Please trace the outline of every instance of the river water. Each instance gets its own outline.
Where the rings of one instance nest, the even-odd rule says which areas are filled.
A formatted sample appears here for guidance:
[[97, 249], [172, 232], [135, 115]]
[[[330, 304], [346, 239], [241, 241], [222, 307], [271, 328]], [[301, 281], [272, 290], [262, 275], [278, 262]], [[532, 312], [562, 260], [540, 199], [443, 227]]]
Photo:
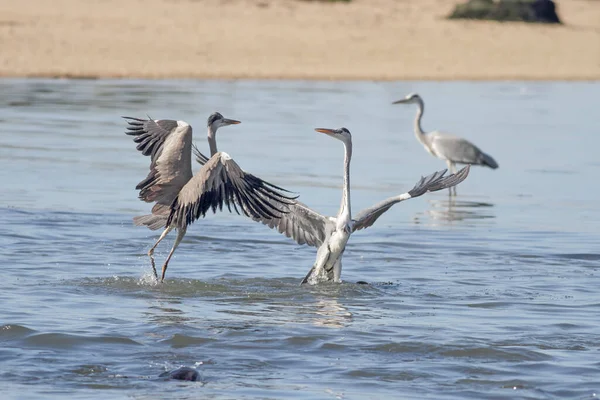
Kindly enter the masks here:
[[[513, 82], [393, 82], [38, 80], [4, 79], [0, 81], [0, 302], [0, 385], [3, 399], [156, 399], [283, 399], [594, 399], [600, 390], [600, 187], [599, 83]], [[299, 245], [260, 224], [231, 213], [213, 214], [191, 226], [169, 267], [165, 284], [154, 283], [146, 253], [158, 234], [132, 225], [131, 217], [148, 212], [150, 206], [138, 200], [135, 185], [146, 176], [149, 159], [140, 155], [125, 130], [123, 115], [187, 120], [194, 128], [195, 142], [206, 152], [206, 117], [215, 110], [243, 123], [218, 131], [219, 148], [229, 153], [245, 170], [299, 194], [302, 201], [323, 214], [335, 215], [340, 204], [343, 151], [342, 144], [312, 129], [346, 127], [353, 133], [352, 206], [354, 212], [390, 196], [409, 190], [421, 176], [446, 167], [443, 162], [427, 154], [411, 133], [416, 106], [389, 104], [411, 92], [419, 92], [425, 100], [424, 130], [442, 130], [468, 138], [499, 161], [500, 169], [474, 168], [453, 199], [444, 190], [396, 205], [370, 228], [352, 235], [344, 257], [343, 284], [298, 285], [314, 261], [315, 249]], [[165, 380], [159, 374], [184, 366], [194, 368], [201, 374], [197, 382]], [[157, 263], [164, 259], [174, 238], [174, 234], [157, 248]]]

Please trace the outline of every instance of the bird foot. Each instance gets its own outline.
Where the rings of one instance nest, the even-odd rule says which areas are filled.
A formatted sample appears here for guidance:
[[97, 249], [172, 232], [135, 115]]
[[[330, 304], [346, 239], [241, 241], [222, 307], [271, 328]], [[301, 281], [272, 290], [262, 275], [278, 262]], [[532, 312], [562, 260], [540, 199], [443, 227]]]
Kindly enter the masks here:
[[154, 278], [158, 281], [158, 276], [157, 271], [155, 265], [155, 261], [153, 256], [150, 251], [148, 255], [150, 256], [150, 257], [153, 274]]

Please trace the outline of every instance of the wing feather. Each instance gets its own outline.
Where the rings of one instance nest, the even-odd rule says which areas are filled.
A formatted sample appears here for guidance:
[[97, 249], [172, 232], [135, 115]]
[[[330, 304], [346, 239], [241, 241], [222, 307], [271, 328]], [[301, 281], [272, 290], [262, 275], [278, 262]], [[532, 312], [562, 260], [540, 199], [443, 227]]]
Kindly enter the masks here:
[[463, 181], [468, 175], [471, 167], [468, 165], [455, 174], [444, 177], [447, 170], [438, 171], [426, 177], [422, 177], [409, 192], [397, 196], [391, 197], [380, 202], [371, 207], [364, 209], [357, 213], [354, 219], [353, 232], [362, 229], [372, 226], [377, 219], [394, 205], [405, 200], [418, 197], [428, 192], [433, 192], [448, 188], [456, 185]]
[[159, 156], [166, 138], [176, 129], [178, 125], [177, 121], [171, 120], [161, 120], [143, 119], [131, 117], [123, 117], [128, 123], [126, 134], [134, 136], [133, 140], [137, 144], [136, 149], [141, 152], [145, 156], [151, 156], [151, 162], [155, 163], [157, 157]]
[[287, 212], [275, 217], [269, 218], [252, 218], [256, 221], [260, 222], [290, 238], [302, 245], [306, 244], [310, 246], [317, 247], [321, 246], [325, 241], [327, 234], [327, 227], [331, 222], [324, 216], [316, 212], [297, 200], [295, 203], [286, 206]]
[[151, 158], [150, 169], [147, 177], [135, 186], [139, 193], [139, 198], [144, 201], [170, 206], [180, 190], [192, 178], [191, 163], [191, 151], [192, 127], [183, 121], [142, 119], [130, 117], [123, 117], [128, 123], [126, 134], [132, 136], [137, 148], [142, 154]]
[[196, 158], [196, 160], [199, 164], [204, 165], [208, 162], [209, 158], [202, 153], [195, 144], [192, 145], [193, 149], [193, 152]]
[[297, 196], [291, 196], [283, 192], [290, 193], [284, 189], [263, 180], [251, 174], [244, 172], [234, 160], [225, 153], [219, 152], [210, 158], [198, 173], [192, 177], [182, 189], [171, 205], [167, 225], [176, 224], [186, 226], [198, 219], [205, 216], [208, 211], [223, 210], [223, 204], [230, 210], [232, 206], [235, 211], [251, 218], [266, 219], [280, 216], [288, 211], [287, 207], [293, 205]]
[[486, 165], [492, 168], [497, 168], [497, 163], [490, 156], [486, 154], [475, 145], [466, 139], [452, 135], [436, 132], [428, 134], [433, 152], [438, 156], [444, 159], [449, 160], [455, 163], [481, 165]]
[[[273, 217], [252, 217], [255, 221], [260, 222], [290, 238], [302, 245], [306, 244], [314, 247], [318, 247], [325, 241], [328, 223], [327, 218], [314, 211], [304, 204], [298, 201], [285, 206], [286, 212], [282, 213]], [[193, 146], [194, 154], [198, 163], [205, 165], [209, 159], [203, 154], [199, 150], [196, 146]], [[277, 200], [277, 194], [268, 194], [270, 200]], [[283, 189], [272, 184], [272, 189], [277, 190]], [[240, 202], [232, 202], [233, 208]]]

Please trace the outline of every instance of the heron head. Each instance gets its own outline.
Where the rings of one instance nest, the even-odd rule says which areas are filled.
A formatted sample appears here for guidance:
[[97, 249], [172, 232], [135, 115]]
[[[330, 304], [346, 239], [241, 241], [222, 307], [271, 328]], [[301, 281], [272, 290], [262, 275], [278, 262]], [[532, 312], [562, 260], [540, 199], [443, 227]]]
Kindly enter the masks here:
[[215, 131], [219, 128], [224, 126], [241, 123], [240, 121], [231, 119], [224, 118], [223, 115], [218, 112], [214, 112], [208, 117], [207, 124], [208, 127]]
[[410, 93], [403, 99], [394, 102], [391, 104], [407, 104], [418, 103], [423, 102], [421, 98], [418, 94], [414, 93]]
[[328, 135], [344, 142], [345, 143], [351, 142], [352, 138], [350, 131], [347, 128], [343, 127], [341, 128], [335, 129], [315, 128], [315, 131], [322, 133], [324, 133]]

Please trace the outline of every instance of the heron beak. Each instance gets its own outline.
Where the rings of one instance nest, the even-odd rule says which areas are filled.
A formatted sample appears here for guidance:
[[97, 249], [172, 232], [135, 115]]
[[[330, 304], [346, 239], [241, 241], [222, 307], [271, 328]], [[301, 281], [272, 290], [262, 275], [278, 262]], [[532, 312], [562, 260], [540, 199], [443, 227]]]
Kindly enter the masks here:
[[410, 100], [406, 99], [403, 99], [396, 101], [391, 104], [401, 104], [406, 103]]
[[335, 133], [335, 131], [331, 129], [319, 128], [315, 128], [315, 131], [329, 135], [334, 135]]
[[239, 124], [242, 122], [240, 121], [231, 119], [227, 119], [225, 117], [222, 121], [222, 124], [226, 125]]

